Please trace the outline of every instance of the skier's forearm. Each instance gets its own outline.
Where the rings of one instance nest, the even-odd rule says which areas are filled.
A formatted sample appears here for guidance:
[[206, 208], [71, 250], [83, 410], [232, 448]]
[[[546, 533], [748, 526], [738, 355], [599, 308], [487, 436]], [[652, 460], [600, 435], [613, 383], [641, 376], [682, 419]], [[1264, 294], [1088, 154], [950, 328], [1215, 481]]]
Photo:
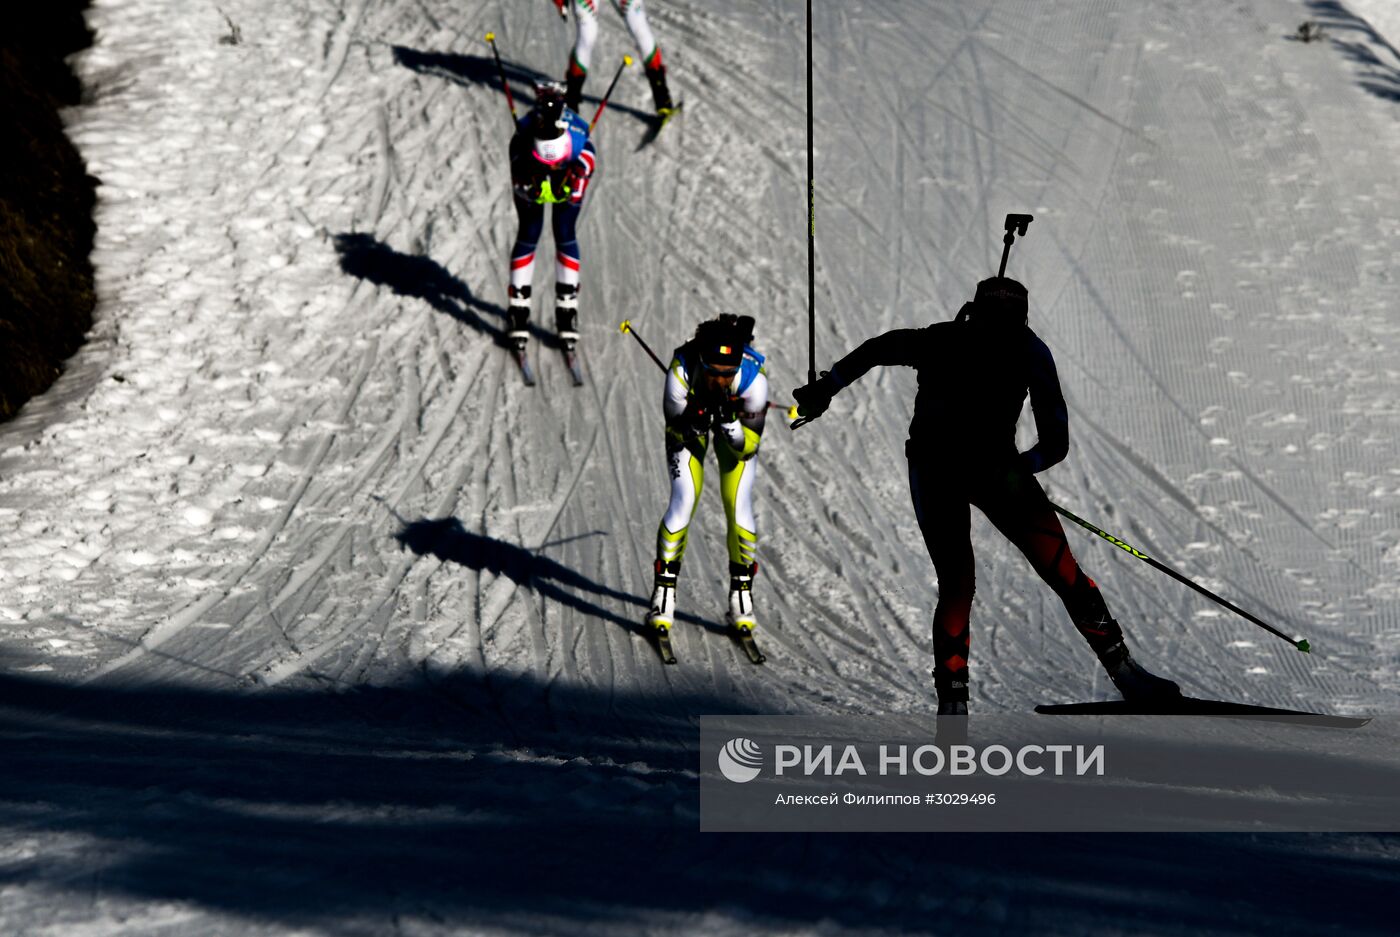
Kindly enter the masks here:
[[896, 329], [870, 339], [833, 365], [829, 372], [834, 385], [834, 390], [838, 390], [856, 381], [875, 366], [912, 365], [916, 359], [914, 351], [920, 343], [921, 330]]

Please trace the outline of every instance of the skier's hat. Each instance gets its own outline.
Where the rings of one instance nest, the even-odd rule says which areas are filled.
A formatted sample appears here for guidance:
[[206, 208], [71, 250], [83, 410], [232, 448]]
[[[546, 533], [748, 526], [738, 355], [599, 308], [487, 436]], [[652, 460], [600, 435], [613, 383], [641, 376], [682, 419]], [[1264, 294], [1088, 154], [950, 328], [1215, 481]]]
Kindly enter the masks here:
[[1016, 280], [1006, 277], [998, 276], [985, 279], [978, 283], [974, 299], [974, 303], [979, 313], [991, 313], [998, 318], [1015, 318], [1025, 322], [1028, 314], [1028, 292], [1025, 286]]
[[745, 347], [752, 338], [754, 321], [752, 317], [723, 314], [715, 319], [700, 323], [695, 334], [694, 343], [698, 350], [701, 362], [708, 369], [726, 371], [737, 368], [742, 361]]
[[536, 157], [547, 165], [554, 165], [571, 155], [566, 123], [563, 113], [564, 109], [565, 88], [562, 83], [555, 81], [541, 81], [535, 85], [536, 102], [530, 126], [533, 142], [533, 150]]

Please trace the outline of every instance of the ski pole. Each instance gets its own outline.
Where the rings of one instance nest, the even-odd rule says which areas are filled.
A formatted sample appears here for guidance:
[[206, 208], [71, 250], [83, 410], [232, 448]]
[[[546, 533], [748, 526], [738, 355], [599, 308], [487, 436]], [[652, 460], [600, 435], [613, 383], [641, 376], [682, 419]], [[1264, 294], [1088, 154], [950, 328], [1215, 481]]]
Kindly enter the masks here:
[[620, 326], [620, 331], [626, 334], [631, 334], [663, 372], [667, 371], [666, 366], [632, 327], [630, 320], [624, 320]]
[[1307, 653], [1311, 650], [1309, 642], [1305, 639], [1295, 639], [1200, 585], [1171, 568], [1138, 550], [1120, 539], [1095, 526], [1055, 503], [1049, 505], [1058, 513], [1160, 571], [1166, 574], [1270, 633], [1287, 641], [1301, 651]]
[[809, 316], [809, 365], [808, 384], [816, 383], [817, 378], [815, 348], [815, 206], [813, 128], [813, 71], [812, 2], [808, 0], [807, 5], [807, 182], [809, 201], [808, 258]]
[[488, 32], [484, 37], [491, 47], [503, 89], [506, 95], [513, 123], [518, 120], [512, 94], [495, 42], [495, 32]]
[[1004, 276], [1010, 249], [1014, 241], [1015, 235], [1013, 231], [1022, 237], [1026, 236], [1028, 224], [1033, 220], [1033, 216], [1026, 214], [1007, 214], [1005, 220], [1005, 228], [1004, 247], [998, 277]]
[[[626, 334], [631, 334], [663, 372], [667, 372], [668, 368], [633, 328], [630, 320], [624, 320], [620, 325], [620, 331]], [[767, 408], [784, 411], [790, 419], [795, 419], [797, 415], [797, 407], [793, 405], [785, 405], [775, 402], [768, 402]]]
[[567, 11], [566, 4], [567, 0], [552, 0], [558, 11], [561, 19], [567, 20]]
[[633, 62], [632, 58], [628, 55], [624, 55], [622, 63], [618, 68], [602, 99], [596, 112], [589, 126], [589, 133], [591, 134], [593, 129], [596, 125], [608, 103], [612, 92], [623, 70]]

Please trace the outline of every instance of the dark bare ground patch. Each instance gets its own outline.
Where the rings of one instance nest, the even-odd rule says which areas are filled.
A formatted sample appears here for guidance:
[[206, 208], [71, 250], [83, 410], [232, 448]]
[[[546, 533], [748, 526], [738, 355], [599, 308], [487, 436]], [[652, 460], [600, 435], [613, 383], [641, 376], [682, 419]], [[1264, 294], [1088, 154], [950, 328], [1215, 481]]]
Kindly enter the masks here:
[[80, 102], [81, 88], [64, 57], [89, 45], [92, 37], [82, 16], [88, 0], [52, 0], [46, 3], [20, 4], [5, 13], [5, 29], [0, 31], [0, 420], [9, 420], [28, 399], [46, 390], [62, 371], [63, 362], [79, 348], [91, 323], [94, 304], [93, 273], [89, 257], [95, 229], [93, 218], [96, 184], [64, 130], [57, 110]]

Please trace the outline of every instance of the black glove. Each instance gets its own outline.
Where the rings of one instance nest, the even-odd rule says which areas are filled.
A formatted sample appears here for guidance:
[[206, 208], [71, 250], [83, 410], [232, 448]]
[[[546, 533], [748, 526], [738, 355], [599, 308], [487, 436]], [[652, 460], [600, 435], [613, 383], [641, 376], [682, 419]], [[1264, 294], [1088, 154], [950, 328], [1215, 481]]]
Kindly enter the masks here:
[[805, 420], [811, 420], [820, 417], [828, 408], [835, 393], [839, 389], [828, 371], [822, 371], [819, 379], [795, 390], [793, 394], [797, 401], [799, 417]]
[[533, 167], [517, 165], [514, 169], [512, 181], [516, 193], [522, 198], [528, 201], [538, 201], [541, 195], [543, 179], [547, 176], [542, 167]]
[[686, 409], [673, 422], [673, 426], [680, 434], [683, 440], [688, 441], [704, 437], [710, 428], [712, 417], [711, 413], [698, 398], [692, 397], [688, 402]]
[[723, 424], [732, 423], [738, 419], [739, 413], [734, 400], [726, 397], [718, 401], [711, 402], [707, 409], [711, 414], [712, 426], [717, 427]]

